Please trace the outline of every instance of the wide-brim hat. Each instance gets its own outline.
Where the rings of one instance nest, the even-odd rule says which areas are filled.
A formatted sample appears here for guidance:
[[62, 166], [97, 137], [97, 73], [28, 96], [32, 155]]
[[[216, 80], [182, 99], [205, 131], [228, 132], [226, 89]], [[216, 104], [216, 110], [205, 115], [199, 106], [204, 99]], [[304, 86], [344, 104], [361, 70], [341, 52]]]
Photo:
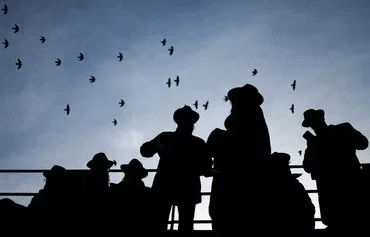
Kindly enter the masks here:
[[324, 119], [325, 113], [322, 109], [314, 110], [316, 109], [308, 109], [303, 113], [304, 119], [302, 123], [302, 126], [305, 127], [310, 127], [312, 123], [312, 121], [314, 121], [318, 119]]
[[148, 175], [148, 171], [145, 169], [140, 161], [136, 159], [132, 159], [128, 164], [122, 164], [120, 167], [123, 172], [127, 175], [132, 175], [136, 176], [141, 179], [147, 177]]
[[91, 169], [94, 168], [99, 168], [108, 170], [109, 169], [114, 165], [116, 165], [116, 161], [114, 161], [108, 160], [108, 159], [105, 153], [98, 153], [94, 155], [93, 159], [89, 161], [86, 165], [87, 167]]
[[54, 165], [51, 169], [44, 172], [43, 171], [43, 176], [47, 178], [54, 176], [54, 177], [56, 176], [65, 174], [66, 170], [64, 167], [58, 165]]
[[233, 88], [227, 93], [227, 97], [228, 97], [231, 103], [235, 103], [239, 102], [248, 101], [258, 105], [260, 105], [264, 102], [264, 98], [263, 97], [259, 92], [257, 88], [250, 84], [247, 84], [242, 87], [237, 87]]
[[185, 106], [176, 110], [173, 115], [173, 119], [177, 124], [182, 122], [184, 121], [191, 122], [194, 124], [198, 121], [200, 116], [199, 115], [196, 111], [192, 110], [190, 106], [186, 105]]

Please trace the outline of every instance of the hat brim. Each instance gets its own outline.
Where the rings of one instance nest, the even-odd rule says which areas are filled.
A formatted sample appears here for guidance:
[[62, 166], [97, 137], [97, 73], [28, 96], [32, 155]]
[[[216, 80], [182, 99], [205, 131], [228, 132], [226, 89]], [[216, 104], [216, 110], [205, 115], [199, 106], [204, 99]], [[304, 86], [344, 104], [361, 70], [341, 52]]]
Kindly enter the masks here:
[[[102, 165], [95, 163], [94, 160], [90, 160], [86, 165], [87, 167], [91, 169], [92, 168], [102, 166]], [[106, 170], [107, 169], [109, 169], [114, 165], [114, 161], [112, 161], [108, 160], [105, 165]]]
[[[145, 169], [143, 168], [139, 170], [141, 171], [136, 174], [141, 178], [146, 178], [148, 175], [148, 171]], [[122, 164], [120, 167], [122, 171], [122, 172], [126, 174], [128, 172], [130, 172], [130, 169], [128, 164]]]
[[185, 112], [190, 114], [186, 115], [182, 113], [185, 113], [180, 111], [181, 110], [177, 110], [174, 115], [174, 118], [173, 118], [176, 123], [178, 123], [182, 121], [187, 119], [191, 120], [193, 124], [197, 123], [200, 117], [199, 112], [198, 114], [195, 110], [194, 112], [193, 110]]
[[[237, 101], [242, 101], [249, 97], [247, 96], [245, 95], [248, 93], [247, 89], [246, 89], [242, 87], [238, 87], [230, 90], [227, 95], [227, 96], [232, 104], [233, 103]], [[257, 93], [253, 92], [251, 92], [252, 97], [250, 97], [252, 99], [257, 103], [255, 104], [262, 105], [264, 101], [264, 100], [263, 96], [257, 91]]]

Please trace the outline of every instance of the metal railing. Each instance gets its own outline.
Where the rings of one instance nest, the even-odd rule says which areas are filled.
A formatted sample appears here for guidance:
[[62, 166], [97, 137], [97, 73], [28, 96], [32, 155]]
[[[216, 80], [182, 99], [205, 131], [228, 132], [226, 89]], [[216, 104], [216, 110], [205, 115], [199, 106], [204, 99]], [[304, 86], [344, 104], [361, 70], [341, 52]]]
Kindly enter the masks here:
[[[0, 169], [0, 174], [3, 173], [42, 173], [51, 169]], [[33, 196], [37, 193], [31, 192], [0, 192], [0, 197], [3, 196]], [[210, 224], [213, 222], [210, 220], [194, 220], [194, 224]], [[292, 169], [303, 169], [303, 165], [290, 165], [291, 170]], [[172, 220], [168, 223], [172, 225], [173, 228], [173, 224], [177, 224], [179, 222], [176, 220], [174, 220], [174, 214], [172, 214]], [[118, 169], [112, 169], [108, 171], [111, 173], [122, 173], [122, 170]], [[68, 169], [68, 171], [87, 171], [87, 169]], [[210, 196], [211, 192], [202, 192], [201, 195], [204, 196]], [[305, 190], [309, 193], [317, 193], [317, 192], [316, 188], [312, 190]], [[147, 169], [148, 172], [154, 172], [154, 174], [157, 170], [158, 169]], [[317, 222], [321, 222], [321, 218], [315, 218], [316, 223]], [[364, 163], [360, 165], [370, 165], [370, 163]], [[174, 213], [174, 209], [173, 212], [171, 213]]]

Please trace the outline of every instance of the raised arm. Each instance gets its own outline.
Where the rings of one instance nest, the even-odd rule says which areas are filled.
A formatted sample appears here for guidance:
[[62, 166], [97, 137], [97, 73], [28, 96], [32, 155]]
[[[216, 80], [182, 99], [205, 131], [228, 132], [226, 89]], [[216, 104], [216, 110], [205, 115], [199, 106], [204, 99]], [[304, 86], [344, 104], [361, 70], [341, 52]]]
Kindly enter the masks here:
[[159, 135], [153, 139], [149, 141], [144, 143], [140, 148], [140, 152], [143, 157], [148, 158], [153, 157], [158, 151], [160, 147], [159, 146], [160, 142], [159, 142], [161, 133], [160, 135]]

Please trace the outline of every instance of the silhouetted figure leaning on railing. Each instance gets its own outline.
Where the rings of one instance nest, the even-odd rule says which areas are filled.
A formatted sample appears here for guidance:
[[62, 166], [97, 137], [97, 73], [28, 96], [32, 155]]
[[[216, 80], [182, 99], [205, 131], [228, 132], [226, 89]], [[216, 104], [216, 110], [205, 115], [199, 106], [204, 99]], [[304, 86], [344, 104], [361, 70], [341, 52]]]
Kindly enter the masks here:
[[328, 226], [328, 231], [334, 235], [357, 235], [356, 230], [360, 232], [360, 228], [364, 226], [364, 223], [370, 223], [368, 216], [361, 213], [363, 206], [363, 198], [361, 194], [361, 183], [362, 174], [359, 160], [356, 155], [356, 150], [365, 150], [368, 146], [368, 139], [358, 131], [352, 127], [350, 123], [343, 123], [336, 125], [327, 125], [325, 121], [324, 111], [320, 109], [318, 110], [310, 109], [304, 112], [304, 120], [301, 126], [312, 128], [317, 136], [315, 136], [307, 131], [304, 136], [307, 141], [307, 148], [305, 152], [303, 164], [305, 171], [311, 174], [312, 179], [316, 180], [322, 221]]
[[172, 204], [178, 206], [179, 218], [179, 231], [185, 235], [190, 234], [193, 230], [193, 222], [196, 204], [201, 203], [201, 187], [200, 176], [205, 174], [206, 171], [211, 168], [212, 164], [211, 158], [208, 154], [205, 142], [200, 138], [192, 135], [194, 124], [199, 120], [199, 114], [191, 109], [188, 105], [176, 110], [173, 115], [174, 120], [178, 126], [175, 132], [162, 132], [152, 140], [143, 144], [140, 149], [140, 151], [143, 157], [151, 157], [158, 152], [160, 158], [156, 174], [153, 183], [152, 188], [159, 196], [161, 203], [161, 229], [166, 231], [168, 219]]
[[150, 235], [157, 236], [158, 227], [156, 212], [157, 202], [150, 187], [146, 187], [142, 179], [146, 178], [148, 174], [147, 170], [142, 165], [140, 161], [136, 159], [132, 159], [128, 164], [124, 164], [120, 166], [121, 169], [125, 175], [122, 181], [118, 184], [110, 183], [111, 194], [110, 192], [112, 205], [120, 217], [113, 221], [117, 226], [121, 226], [125, 236], [145, 236]]
[[266, 168], [266, 174], [269, 178], [269, 184], [267, 188], [270, 193], [268, 203], [265, 204], [269, 206], [269, 213], [265, 218], [266, 228], [270, 229], [273, 236], [300, 237], [308, 237], [314, 235], [315, 225], [315, 208], [309, 196], [304, 187], [297, 179], [302, 174], [292, 174], [289, 166], [290, 160], [290, 154], [274, 152], [271, 156], [271, 159]]

